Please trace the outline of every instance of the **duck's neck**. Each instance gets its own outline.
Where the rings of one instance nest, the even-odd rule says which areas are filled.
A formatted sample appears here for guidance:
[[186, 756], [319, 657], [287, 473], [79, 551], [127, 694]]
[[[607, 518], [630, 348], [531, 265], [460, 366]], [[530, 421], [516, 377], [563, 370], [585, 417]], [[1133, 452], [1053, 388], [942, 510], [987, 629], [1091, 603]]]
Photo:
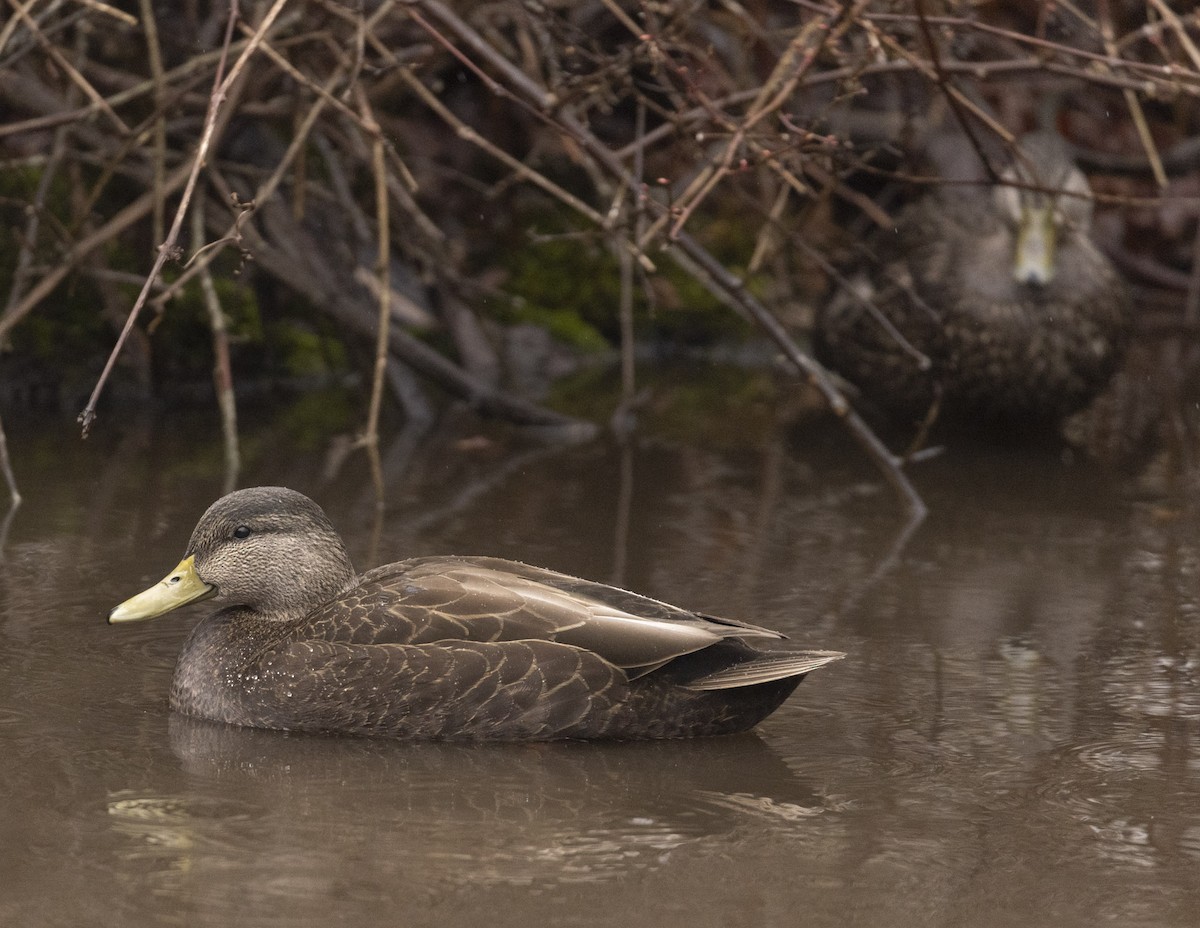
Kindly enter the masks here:
[[184, 713], [237, 724], [249, 724], [241, 715], [245, 710], [245, 693], [253, 687], [259, 668], [258, 660], [265, 650], [277, 643], [291, 631], [293, 623], [265, 619], [246, 609], [235, 607], [221, 610], [205, 617], [195, 626], [184, 644], [177, 664], [170, 697], [171, 708]]
[[340, 538], [331, 532], [319, 539], [319, 543], [300, 546], [290, 551], [287, 562], [266, 566], [260, 579], [255, 608], [263, 615], [278, 621], [288, 622], [300, 619], [322, 605], [331, 601], [356, 582], [357, 575]]

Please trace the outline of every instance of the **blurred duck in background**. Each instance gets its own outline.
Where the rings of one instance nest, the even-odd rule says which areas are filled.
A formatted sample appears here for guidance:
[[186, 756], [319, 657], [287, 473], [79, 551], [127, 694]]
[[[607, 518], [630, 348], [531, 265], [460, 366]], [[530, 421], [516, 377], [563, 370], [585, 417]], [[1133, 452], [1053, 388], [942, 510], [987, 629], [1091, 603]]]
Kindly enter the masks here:
[[902, 210], [893, 229], [878, 232], [869, 243], [874, 259], [819, 311], [813, 342], [818, 358], [852, 384], [867, 402], [892, 418], [929, 423], [936, 418], [1003, 426], [1016, 431], [1052, 429], [1094, 399], [1115, 372], [1126, 346], [1129, 297], [1123, 280], [1090, 238], [1093, 205], [1089, 183], [1073, 161], [1065, 140], [1055, 131], [1043, 130], [1021, 137], [998, 184], [982, 184], [982, 166], [966, 139], [946, 134], [931, 142], [929, 154], [945, 182]]

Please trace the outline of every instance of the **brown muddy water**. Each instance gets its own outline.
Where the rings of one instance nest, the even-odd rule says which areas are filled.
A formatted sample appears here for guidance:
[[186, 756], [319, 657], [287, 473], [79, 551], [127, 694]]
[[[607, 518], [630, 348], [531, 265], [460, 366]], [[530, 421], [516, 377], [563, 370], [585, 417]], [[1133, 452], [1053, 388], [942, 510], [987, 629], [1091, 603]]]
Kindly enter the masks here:
[[143, 423], [110, 415], [82, 445], [69, 422], [7, 423], [25, 500], [8, 527], [0, 570], [0, 921], [4, 926], [315, 925], [989, 926], [1195, 926], [1200, 912], [1200, 517], [1194, 477], [1153, 461], [1137, 475], [1119, 475], [1056, 452], [955, 448], [914, 472], [934, 514], [889, 561], [901, 524], [888, 490], [840, 437], [822, 428], [780, 428], [726, 449], [641, 433], [627, 451], [607, 442], [551, 449], [467, 420], [443, 427], [418, 447], [389, 438], [389, 509], [377, 528], [364, 464], [353, 456], [336, 469], [327, 442], [269, 422], [245, 425], [247, 464], [238, 484], [286, 483], [321, 501], [361, 567], [422, 553], [468, 553], [506, 556], [612, 582], [690, 607], [780, 628], [802, 645], [848, 651], [847, 660], [813, 674], [779, 712], [747, 736], [656, 744], [438, 745], [302, 736], [234, 729], [173, 717], [165, 704], [174, 661], [186, 631], [205, 606], [143, 625], [107, 628], [105, 611], [176, 564], [196, 518], [222, 490], [216, 424], [206, 416], [174, 414]]

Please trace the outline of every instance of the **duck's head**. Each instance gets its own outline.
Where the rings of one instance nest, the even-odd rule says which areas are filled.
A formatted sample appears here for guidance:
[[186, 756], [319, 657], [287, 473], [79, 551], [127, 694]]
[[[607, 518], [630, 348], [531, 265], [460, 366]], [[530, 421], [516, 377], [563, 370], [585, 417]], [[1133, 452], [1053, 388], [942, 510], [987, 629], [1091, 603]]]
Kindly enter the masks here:
[[1013, 164], [1003, 175], [1004, 183], [995, 188], [996, 203], [1001, 213], [1013, 226], [1015, 245], [1013, 275], [1017, 283], [1044, 286], [1053, 280], [1058, 267], [1061, 240], [1064, 230], [1087, 235], [1091, 223], [1093, 208], [1090, 187], [1086, 178], [1073, 162], [1065, 140], [1054, 131], [1045, 130], [1026, 135], [1020, 140]]
[[354, 580], [355, 573], [344, 546], [322, 509], [305, 495], [283, 487], [255, 487], [234, 492], [219, 499], [204, 513], [194, 530], [184, 558], [161, 582], [115, 607], [108, 615], [109, 624], [153, 618], [192, 602], [213, 598], [225, 605], [245, 608], [266, 618], [284, 621], [300, 617], [332, 598]]

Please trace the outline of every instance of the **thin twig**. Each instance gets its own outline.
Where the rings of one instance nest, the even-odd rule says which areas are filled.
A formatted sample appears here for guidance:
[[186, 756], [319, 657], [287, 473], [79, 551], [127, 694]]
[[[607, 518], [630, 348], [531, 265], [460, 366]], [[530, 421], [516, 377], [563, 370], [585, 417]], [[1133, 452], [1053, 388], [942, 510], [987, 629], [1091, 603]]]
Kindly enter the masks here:
[[166, 152], [167, 148], [165, 103], [167, 96], [162, 56], [155, 13], [152, 0], [139, 0], [143, 28], [145, 32], [151, 75], [154, 85], [155, 106], [153, 152], [155, 202], [153, 212], [153, 241], [163, 241], [165, 225], [165, 199], [163, 195], [162, 186], [166, 171]]
[[[157, 256], [144, 286], [133, 307], [94, 389], [78, 419], [85, 438], [96, 415], [95, 410], [98, 399], [137, 317], [166, 261], [176, 255], [178, 237], [186, 211], [190, 203], [199, 173], [206, 159], [218, 127], [218, 116], [233, 84], [240, 79], [242, 71], [265, 37], [271, 26], [286, 4], [288, 0], [275, 0], [251, 39], [226, 76], [223, 56], [214, 75], [214, 86], [205, 120], [204, 129], [188, 173], [185, 187], [167, 238], [159, 247]], [[223, 44], [225, 51], [231, 45], [233, 32], [238, 16], [238, 0], [230, 0], [230, 12]]]
[[308, 142], [309, 134], [327, 105], [334, 99], [328, 90], [343, 81], [345, 71], [339, 66], [332, 73], [305, 116], [295, 128], [288, 147], [270, 174], [256, 189], [251, 200], [247, 202], [236, 197], [232, 191], [225, 191], [229, 202], [237, 211], [231, 224], [218, 238], [199, 249], [189, 261], [183, 273], [156, 298], [157, 305], [163, 305], [177, 293], [195, 275], [211, 264], [228, 245], [241, 245], [243, 229], [255, 214], [275, 193], [303, 148]]
[[62, 54], [58, 49], [44, 34], [36, 22], [29, 14], [26, 8], [16, 0], [9, 0], [9, 4], [15, 11], [16, 17], [24, 21], [45, 53], [54, 61], [108, 119], [121, 135], [129, 135], [130, 129], [92, 85]]
[[[1191, 61], [1192, 67], [1200, 71], [1200, 52], [1177, 13], [1173, 10], [1162, 0], [1149, 0], [1175, 35]], [[1117, 57], [1114, 49], [1110, 49], [1110, 56]]]
[[376, 213], [376, 234], [378, 245], [376, 272], [378, 280], [378, 313], [374, 372], [366, 428], [361, 440], [368, 453], [376, 496], [377, 512], [382, 513], [385, 498], [382, 468], [379, 453], [379, 420], [389, 357], [388, 335], [391, 326], [390, 311], [391, 281], [390, 275], [391, 259], [389, 197], [383, 138], [369, 102], [360, 85], [355, 85], [357, 101], [362, 119], [371, 132], [372, 146], [372, 165], [374, 181]]
[[8, 317], [17, 303], [29, 274], [38, 240], [41, 222], [46, 209], [46, 201], [52, 182], [58, 177], [59, 169], [65, 153], [68, 129], [60, 126], [54, 133], [47, 160], [40, 174], [37, 187], [27, 213], [27, 220], [22, 236], [8, 297], [5, 303], [4, 317]]
[[772, 339], [795, 369], [820, 393], [831, 411], [843, 421], [853, 437], [866, 452], [896, 491], [913, 519], [923, 519], [928, 509], [904, 472], [901, 459], [892, 453], [845, 399], [823, 367], [800, 349], [779, 320], [746, 289], [743, 282], [718, 262], [687, 233], [681, 233], [677, 240], [679, 245], [711, 278], [715, 286], [731, 296]]
[[[678, 203], [671, 238], [675, 237], [685, 224], [689, 216], [723, 177], [729, 173], [736, 153], [749, 141], [749, 147], [786, 175], [768, 150], [748, 139], [748, 135], [761, 121], [781, 108], [790, 97], [822, 50], [831, 42], [836, 42], [855, 20], [868, 0], [858, 0], [855, 4], [847, 5], [827, 21], [817, 20], [807, 24], [792, 40], [759, 90], [745, 117], [732, 126], [732, 134], [719, 163], [689, 201], [685, 195]], [[808, 193], [802, 187], [797, 192]]]
[[95, 11], [111, 17], [128, 26], [136, 26], [138, 22], [137, 18], [130, 14], [116, 8], [99, 0], [73, 0], [71, 1], [87, 7]]
[[[1124, 99], [1151, 167], [1156, 183], [1160, 190], [1165, 189], [1168, 183], [1166, 174], [1158, 151], [1141, 105], [1133, 90], [1126, 88], [1123, 92]], [[1108, 0], [1100, 0], [1099, 7], [1101, 36], [1106, 50], [1111, 56], [1116, 57], [1116, 46], [1112, 26], [1111, 10]]]
[[[55, 263], [19, 301], [7, 309], [0, 319], [0, 342], [30, 312], [43, 300], [95, 249], [102, 246], [143, 218], [153, 209], [154, 195], [152, 190], [144, 193], [92, 233], [79, 241]], [[179, 167], [168, 176], [164, 183], [164, 189], [169, 195], [186, 181], [191, 167], [185, 164]]]
[[[604, 216], [576, 196], [525, 164], [465, 124], [426, 87], [407, 66], [402, 66], [400, 72], [406, 84], [417, 93], [418, 97], [444, 121], [454, 129], [460, 138], [478, 147], [494, 157], [519, 176], [539, 187], [579, 213], [603, 230], [609, 228], [610, 223]], [[642, 251], [626, 241], [626, 247], [633, 251], [638, 262], [649, 272], [655, 271], [653, 261]]]
[[28, 0], [28, 2], [18, 6], [18, 14], [9, 18], [9, 19], [0, 30], [0, 54], [4, 51], [9, 41], [16, 32], [20, 23], [25, 22], [28, 17], [28, 12], [39, 0]]
[[[235, 488], [240, 470], [240, 456], [238, 436], [236, 394], [234, 390], [228, 326], [212, 276], [206, 265], [199, 274], [199, 282], [211, 329], [214, 355], [214, 383], [221, 417], [225, 464], [224, 493], [230, 492]], [[194, 242], [201, 242], [205, 236], [205, 218], [206, 200], [202, 197], [197, 200], [191, 216], [191, 235]]]
[[[923, 0], [915, 0], [918, 22], [928, 55], [931, 75], [945, 98], [956, 121], [964, 136], [968, 140], [991, 182], [996, 184], [1000, 179], [999, 173], [988, 156], [972, 121], [966, 117], [968, 112], [986, 125], [996, 134], [1011, 144], [1012, 135], [982, 107], [966, 97], [952, 82], [943, 64], [939, 46], [928, 20]], [[885, 37], [888, 44], [895, 48], [899, 44], [889, 37]]]
[[[38, 131], [64, 124], [83, 124], [102, 108], [94, 102], [85, 106], [48, 114], [21, 121], [6, 122], [0, 126], [0, 138]], [[220, 61], [225, 51], [224, 47], [220, 50], [198, 55], [164, 74], [164, 83], [169, 86], [181, 82], [180, 94], [191, 88], [192, 82], [202, 79], [204, 70], [216, 61]], [[114, 109], [136, 100], [148, 94], [153, 94], [157, 86], [154, 78], [149, 78], [105, 98], [100, 102]], [[228, 52], [240, 52], [247, 42], [238, 41], [229, 46]], [[0, 78], [5, 77], [4, 72], [0, 68]]]
[[[849, 430], [892, 485], [914, 518], [923, 517], [927, 508], [901, 468], [900, 460], [890, 452], [860, 416], [853, 410], [821, 366], [798, 348], [779, 320], [747, 290], [742, 281], [730, 272], [687, 232], [681, 231], [675, 240], [691, 262], [704, 272], [699, 281], [722, 298], [736, 305], [766, 331], [797, 370], [803, 374], [821, 394], [833, 412], [845, 422]], [[554, 123], [602, 165], [619, 182], [640, 194], [641, 188], [618, 158], [569, 110], [556, 111]], [[436, 0], [416, 0], [421, 7], [438, 10], [439, 22], [472, 49], [490, 48], [474, 30]], [[527, 103], [540, 106], [554, 95], [536, 85], [525, 75], [511, 85], [516, 92], [525, 95]], [[663, 215], [668, 209], [653, 198], [646, 197], [646, 205]], [[493, 51], [488, 53], [489, 61], [495, 56]]]
[[[619, 271], [619, 299], [618, 314], [620, 333], [621, 361], [621, 399], [612, 421], [618, 435], [625, 435], [631, 423], [636, 390], [636, 372], [634, 352], [634, 264], [631, 254], [627, 248], [616, 247]], [[644, 214], [641, 197], [634, 197], [632, 206], [634, 230], [632, 238], [637, 237]], [[635, 118], [635, 132], [639, 134], [645, 130], [645, 106], [639, 102]], [[640, 156], [636, 159], [633, 174], [633, 182], [641, 184], [643, 162]], [[621, 195], [623, 201], [627, 194], [622, 190]]]

